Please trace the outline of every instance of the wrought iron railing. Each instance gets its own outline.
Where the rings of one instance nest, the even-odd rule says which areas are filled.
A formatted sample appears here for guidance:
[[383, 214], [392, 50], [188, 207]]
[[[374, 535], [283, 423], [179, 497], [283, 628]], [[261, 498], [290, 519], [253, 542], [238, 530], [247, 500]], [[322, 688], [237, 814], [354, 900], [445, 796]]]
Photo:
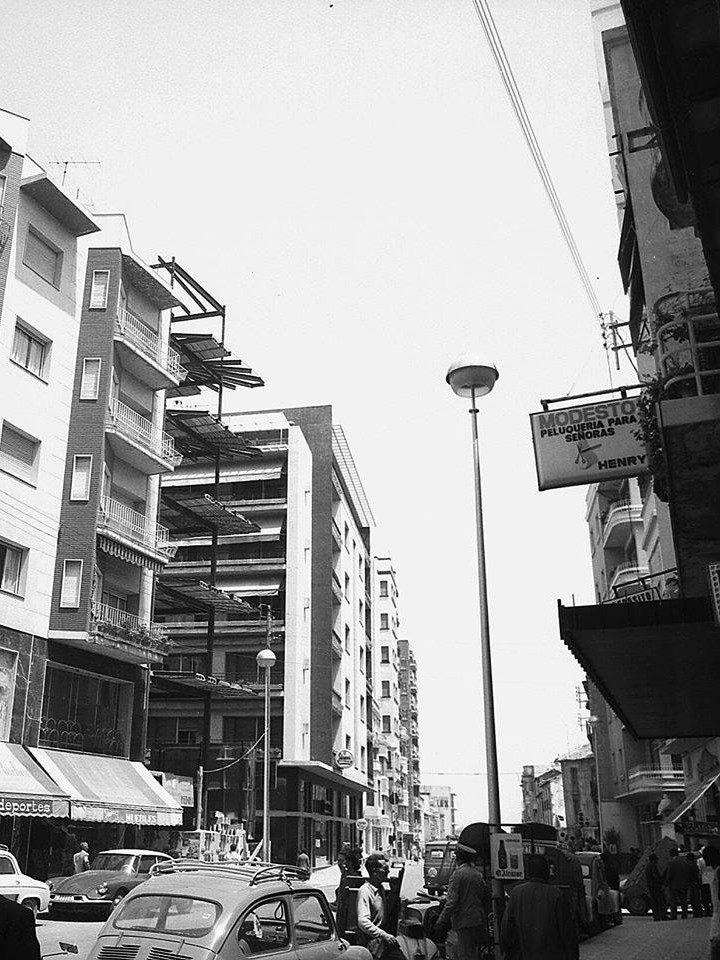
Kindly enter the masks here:
[[43, 747], [113, 756], [126, 756], [124, 740], [117, 730], [71, 720], [44, 715], [41, 717], [38, 746]]
[[116, 327], [125, 339], [141, 350], [156, 363], [165, 369], [174, 379], [183, 380], [188, 373], [181, 365], [179, 353], [171, 348], [164, 350], [159, 335], [144, 322], [125, 309], [121, 309], [116, 319]]
[[170, 540], [170, 532], [166, 527], [150, 521], [141, 513], [110, 497], [103, 497], [101, 503], [101, 522], [105, 528], [156, 552], [161, 553], [169, 559], [173, 557], [177, 548]]
[[174, 466], [178, 466], [182, 460], [182, 455], [177, 452], [173, 437], [156, 427], [151, 422], [118, 399], [111, 401], [108, 412], [108, 423], [124, 435], [141, 445], [154, 454]]
[[163, 626], [103, 603], [93, 601], [91, 612], [91, 627], [93, 632], [107, 637], [116, 639], [146, 651], [163, 655], [167, 653], [170, 647], [170, 641]]

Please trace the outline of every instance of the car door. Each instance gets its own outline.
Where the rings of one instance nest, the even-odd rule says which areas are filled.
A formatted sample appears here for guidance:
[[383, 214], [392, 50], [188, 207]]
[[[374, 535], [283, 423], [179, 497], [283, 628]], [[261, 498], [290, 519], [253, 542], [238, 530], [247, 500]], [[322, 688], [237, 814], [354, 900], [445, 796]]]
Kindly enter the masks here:
[[219, 960], [243, 960], [261, 957], [265, 960], [297, 960], [297, 956], [293, 948], [290, 926], [290, 917], [287, 896], [271, 896], [257, 901], [243, 911], [224, 943], [218, 954]]
[[335, 924], [326, 901], [320, 894], [311, 891], [303, 892], [299, 891], [292, 894], [291, 901], [293, 939], [298, 960], [335, 960], [347, 949], [337, 934]]

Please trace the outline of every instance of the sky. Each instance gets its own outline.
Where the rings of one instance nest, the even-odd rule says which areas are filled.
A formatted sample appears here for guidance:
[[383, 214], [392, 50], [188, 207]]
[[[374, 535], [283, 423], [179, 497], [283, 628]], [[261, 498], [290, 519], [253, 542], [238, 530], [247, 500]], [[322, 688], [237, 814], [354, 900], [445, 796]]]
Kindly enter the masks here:
[[[454, 396], [444, 381], [447, 366], [461, 354], [476, 353], [497, 365], [501, 377], [480, 412], [489, 596], [503, 823], [518, 822], [521, 806], [520, 775], [523, 764], [544, 765], [583, 742], [575, 691], [583, 676], [558, 636], [557, 601], [594, 602], [583, 487], [538, 493], [528, 418], [542, 399], [606, 388], [610, 383], [599, 332], [497, 74], [471, 0], [72, 0], [4, 0], [2, 106], [32, 119], [29, 151], [40, 163], [69, 160], [66, 183], [99, 212], [126, 212], [136, 252], [147, 260], [174, 256], [228, 307], [228, 344], [267, 382], [264, 389], [230, 395], [228, 410], [331, 403], [345, 430], [377, 520], [376, 554], [392, 556], [399, 578], [402, 633], [414, 645], [419, 667], [421, 768], [425, 782], [448, 782], [457, 790], [460, 822], [487, 819], [469, 404]], [[492, 0], [491, 7], [538, 138], [603, 309], [626, 313], [616, 262], [618, 234], [587, 0]], [[614, 384], [634, 381], [622, 371]]]

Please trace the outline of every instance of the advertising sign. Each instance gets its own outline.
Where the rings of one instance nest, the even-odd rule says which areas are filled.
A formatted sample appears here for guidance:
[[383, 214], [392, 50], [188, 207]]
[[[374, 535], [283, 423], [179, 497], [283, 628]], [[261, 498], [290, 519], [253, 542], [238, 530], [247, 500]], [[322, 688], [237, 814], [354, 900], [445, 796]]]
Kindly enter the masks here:
[[344, 749], [337, 752], [335, 759], [336, 766], [341, 769], [346, 769], [352, 767], [354, 763], [354, 754], [349, 750]]
[[492, 878], [507, 880], [524, 880], [523, 841], [521, 834], [500, 834], [490, 834], [490, 850]]
[[639, 426], [636, 397], [627, 397], [594, 403], [539, 412], [530, 415], [539, 490], [545, 490], [574, 485], [587, 485], [609, 479], [637, 476], [648, 470], [647, 453], [644, 443], [635, 436]]

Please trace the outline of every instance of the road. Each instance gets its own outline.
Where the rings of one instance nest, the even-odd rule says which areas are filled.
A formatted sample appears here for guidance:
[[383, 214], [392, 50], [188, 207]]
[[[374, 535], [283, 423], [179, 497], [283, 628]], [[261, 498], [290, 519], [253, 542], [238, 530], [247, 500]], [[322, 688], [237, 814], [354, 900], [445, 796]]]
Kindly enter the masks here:
[[580, 960], [669, 960], [706, 960], [709, 956], [709, 945], [708, 941], [710, 922], [709, 918], [678, 920], [674, 922], [654, 923], [651, 917], [640, 918], [625, 916], [623, 924], [590, 939], [581, 945]]

